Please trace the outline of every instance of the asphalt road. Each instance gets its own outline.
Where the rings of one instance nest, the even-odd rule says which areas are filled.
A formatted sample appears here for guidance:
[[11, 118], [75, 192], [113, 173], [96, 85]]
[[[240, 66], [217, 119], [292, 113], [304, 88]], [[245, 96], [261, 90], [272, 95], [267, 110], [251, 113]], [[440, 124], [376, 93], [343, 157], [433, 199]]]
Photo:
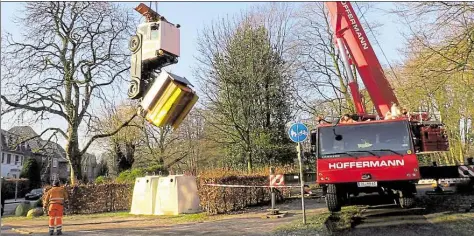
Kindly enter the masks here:
[[[64, 235], [109, 235], [113, 236], [136, 235], [204, 235], [208, 236], [219, 235], [229, 235], [233, 236], [242, 235], [271, 235], [272, 230], [281, 225], [290, 222], [301, 217], [300, 208], [301, 210], [301, 201], [294, 200], [289, 202], [276, 205], [282, 211], [288, 211], [289, 213], [286, 217], [273, 219], [266, 219], [262, 218], [257, 214], [251, 214], [250, 217], [244, 218], [241, 217], [210, 222], [180, 224], [168, 226], [152, 227], [146, 227], [142, 228], [131, 226], [130, 228], [91, 230], [86, 230], [70, 232], [66, 231], [68, 222], [64, 222]], [[305, 199], [305, 203], [307, 211], [323, 211], [326, 207], [324, 200], [318, 199]], [[20, 235], [12, 230], [8, 227], [2, 226], [2, 235]], [[250, 211], [254, 213], [265, 213], [268, 206], [256, 208]], [[34, 235], [47, 235], [45, 234], [31, 234]]]
[[25, 200], [24, 198], [20, 198], [15, 201], [14, 199], [9, 199], [5, 201], [5, 209], [4, 214], [7, 215], [13, 215], [16, 208], [19, 203], [24, 201]]
[[112, 229], [88, 231], [79, 231], [66, 234], [69, 235], [86, 235], [90, 236], [103, 235], [117, 236], [130, 235], [182, 235], [204, 235], [208, 236], [215, 235], [223, 235], [238, 236], [253, 235], [257, 236], [270, 235], [272, 229], [282, 223], [288, 222], [294, 219], [294, 217], [286, 217], [288, 218], [272, 219], [251, 218], [223, 220], [216, 222], [207, 222], [201, 223], [185, 224], [163, 227], [136, 228], [124, 229]]
[[[204, 235], [208, 236], [217, 235], [257, 235], [271, 235], [272, 230], [282, 224], [291, 222], [302, 215], [301, 214], [291, 214], [286, 217], [277, 219], [264, 219], [257, 217], [232, 219], [210, 222], [183, 224], [161, 227], [150, 227], [142, 228], [132, 227], [125, 229], [87, 230], [71, 232], [67, 232], [67, 223], [65, 223], [65, 235], [90, 235], [88, 236], [103, 235], [119, 236], [128, 235]], [[379, 201], [376, 195], [371, 196], [361, 196], [353, 200], [373, 203], [373, 207], [364, 212], [365, 216], [365, 220], [349, 232], [345, 232], [345, 235], [402, 235], [406, 236], [413, 235], [446, 235], [443, 233], [450, 233], [446, 229], [432, 224], [421, 214], [416, 209], [403, 212], [398, 207], [390, 206], [391, 202]], [[307, 205], [307, 209], [314, 209], [318, 208], [322, 209], [326, 207], [324, 201], [309, 199], [305, 201]], [[418, 195], [424, 195], [426, 191], [431, 190], [431, 185], [418, 185]], [[21, 235], [14, 232], [9, 228], [2, 226], [2, 235]], [[301, 201], [294, 201], [290, 207], [299, 210], [301, 205]]]

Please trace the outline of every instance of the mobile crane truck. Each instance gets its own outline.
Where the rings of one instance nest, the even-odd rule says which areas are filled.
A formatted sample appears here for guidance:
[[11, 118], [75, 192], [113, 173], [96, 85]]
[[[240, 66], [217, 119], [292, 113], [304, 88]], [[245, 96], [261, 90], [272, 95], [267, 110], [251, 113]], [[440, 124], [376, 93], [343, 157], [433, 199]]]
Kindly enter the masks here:
[[[416, 184], [421, 178], [430, 179], [453, 178], [467, 177], [472, 179], [474, 175], [474, 165], [450, 166], [431, 166], [419, 167], [417, 155], [424, 153], [449, 151], [449, 142], [442, 123], [437, 121], [430, 121], [428, 113], [424, 112], [397, 115], [399, 103], [395, 94], [384, 74], [382, 68], [358, 18], [349, 2], [325, 2], [329, 13], [337, 47], [350, 81], [349, 86], [357, 114], [350, 115], [355, 122], [349, 123], [342, 123], [338, 120], [332, 124], [321, 124], [311, 131], [310, 140], [312, 154], [316, 156], [317, 170], [316, 175], [317, 183], [322, 187], [328, 209], [332, 212], [340, 211], [342, 205], [348, 204], [351, 195], [357, 195], [361, 192], [368, 193], [377, 192], [381, 195], [390, 195], [403, 208], [409, 208], [414, 206], [416, 192]], [[351, 64], [355, 66], [375, 107], [377, 114], [368, 114], [363, 104], [356, 80], [352, 77]]]

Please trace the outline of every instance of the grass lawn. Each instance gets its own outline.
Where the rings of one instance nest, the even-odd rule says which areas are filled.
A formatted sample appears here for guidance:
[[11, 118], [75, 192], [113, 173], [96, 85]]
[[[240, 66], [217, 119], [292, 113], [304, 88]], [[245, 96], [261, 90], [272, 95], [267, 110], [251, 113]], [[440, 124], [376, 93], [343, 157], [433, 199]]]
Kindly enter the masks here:
[[449, 213], [436, 215], [432, 217], [428, 216], [430, 223], [438, 224], [448, 228], [454, 233], [452, 234], [458, 233], [461, 235], [466, 234], [466, 232], [470, 232], [474, 236], [474, 212], [470, 212], [468, 213]]
[[320, 235], [324, 235], [329, 234], [325, 226], [331, 227], [333, 231], [342, 231], [350, 229], [352, 220], [352, 217], [356, 216], [360, 214], [360, 208], [353, 206], [348, 206], [342, 208], [341, 212], [332, 215], [328, 212], [322, 213], [317, 213], [307, 214], [306, 221], [306, 225], [303, 226], [302, 217], [288, 224], [283, 225], [277, 228], [275, 232], [278, 235], [316, 235], [317, 232]]

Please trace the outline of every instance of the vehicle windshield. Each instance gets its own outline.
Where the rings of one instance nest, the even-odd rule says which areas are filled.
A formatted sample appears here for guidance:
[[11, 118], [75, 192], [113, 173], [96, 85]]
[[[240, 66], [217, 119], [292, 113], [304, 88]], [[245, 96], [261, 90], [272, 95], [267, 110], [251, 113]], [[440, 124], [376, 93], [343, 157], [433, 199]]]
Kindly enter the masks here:
[[43, 190], [41, 189], [35, 189], [30, 192], [34, 194], [39, 194], [43, 192]]
[[320, 158], [331, 158], [352, 156], [354, 157], [380, 155], [406, 154], [412, 147], [409, 134], [408, 125], [404, 122], [387, 122], [385, 123], [366, 123], [354, 125], [340, 125], [333, 127], [321, 127], [319, 130], [319, 144], [318, 146]]

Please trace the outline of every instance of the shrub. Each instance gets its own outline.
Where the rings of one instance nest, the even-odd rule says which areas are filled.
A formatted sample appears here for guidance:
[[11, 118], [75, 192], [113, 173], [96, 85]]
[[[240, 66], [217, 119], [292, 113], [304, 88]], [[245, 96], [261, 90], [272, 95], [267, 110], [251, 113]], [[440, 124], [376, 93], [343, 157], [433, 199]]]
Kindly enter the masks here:
[[34, 158], [28, 158], [25, 163], [22, 169], [20, 176], [21, 178], [25, 178], [29, 179], [29, 190], [37, 188], [41, 186], [41, 168], [36, 159]]
[[15, 212], [15, 216], [27, 216], [28, 211], [32, 208], [31, 207], [29, 203], [21, 203], [16, 207]]
[[134, 169], [121, 172], [117, 178], [116, 177], [116, 182], [119, 183], [134, 183], [137, 177], [141, 177], [145, 176], [146, 172], [145, 173], [144, 169], [138, 168], [134, 168]]
[[103, 176], [99, 176], [95, 179], [94, 183], [97, 184], [103, 184], [105, 183], [112, 182], [112, 179], [108, 177]]
[[41, 207], [42, 209], [43, 205], [43, 199], [39, 198], [41, 199], [39, 199], [34, 202], [33, 207]]
[[[211, 214], [227, 213], [233, 211], [244, 209], [247, 207], [269, 203], [271, 199], [270, 194], [270, 189], [258, 187], [252, 188], [236, 188], [220, 187], [205, 185], [210, 183], [219, 184], [235, 185], [258, 186], [268, 186], [268, 178], [269, 168], [263, 168], [257, 173], [247, 174], [243, 171], [224, 169], [219, 169], [203, 172], [198, 177], [198, 191], [202, 208], [206, 211]], [[282, 197], [288, 196], [289, 192], [288, 189], [280, 189]], [[274, 173], [285, 173], [277, 168], [277, 169]]]
[[34, 208], [29, 210], [26, 216], [31, 218], [34, 217], [38, 217], [43, 215], [44, 213], [42, 208]]
[[25, 179], [20, 179], [16, 180], [12, 179], [5, 179], [4, 182], [4, 186], [3, 184], [1, 192], [6, 191], [4, 192], [5, 196], [5, 199], [11, 199], [15, 197], [15, 187], [17, 180], [18, 182], [18, 189], [17, 197], [19, 198], [23, 198], [29, 191], [29, 180]]
[[[66, 209], [67, 209], [66, 214], [86, 214], [130, 210], [133, 192], [133, 184], [106, 183], [102, 184], [88, 184], [69, 186], [71, 185], [65, 187], [68, 193], [69, 199]], [[48, 186], [44, 188], [48, 191], [52, 186]], [[44, 194], [42, 200], [44, 200], [46, 194]]]
[[143, 169], [145, 173], [152, 174], [159, 175], [161, 172], [161, 175], [168, 175], [168, 170], [166, 169], [161, 165], [153, 165], [149, 167]]

